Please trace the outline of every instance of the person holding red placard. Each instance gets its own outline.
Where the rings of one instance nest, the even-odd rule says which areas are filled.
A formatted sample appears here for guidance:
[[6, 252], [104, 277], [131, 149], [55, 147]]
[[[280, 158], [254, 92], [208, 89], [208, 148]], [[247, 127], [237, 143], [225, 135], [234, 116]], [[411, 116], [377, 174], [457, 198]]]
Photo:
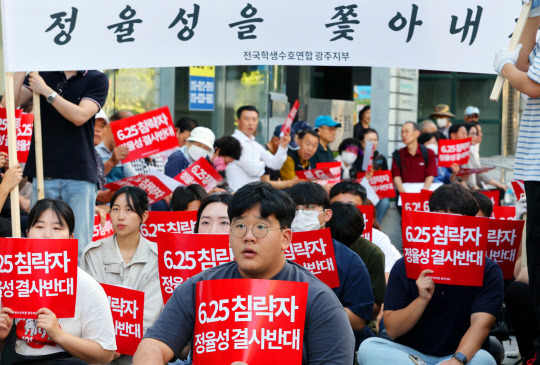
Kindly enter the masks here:
[[[400, 259], [391, 271], [385, 299], [383, 321], [388, 335], [392, 340], [381, 338], [371, 338], [363, 342], [358, 353], [359, 365], [402, 364], [411, 363], [411, 357], [418, 358], [416, 363], [423, 361], [428, 364], [452, 365], [469, 364], [474, 365], [495, 364], [493, 357], [485, 350], [489, 348], [489, 333], [501, 309], [504, 293], [504, 285], [501, 267], [486, 257], [483, 281], [483, 285], [478, 287], [440, 284], [435, 285], [430, 275], [435, 274], [433, 270], [423, 270], [417, 280], [407, 278], [404, 259]], [[470, 191], [457, 184], [440, 186], [432, 195], [429, 202], [430, 211], [475, 216], [478, 210], [478, 206]]]
[[[138, 187], [130, 186], [124, 186], [115, 192], [111, 200], [110, 218], [115, 232], [111, 237], [89, 244], [83, 254], [80, 263], [81, 267], [100, 283], [114, 285], [121, 285], [145, 293], [143, 324], [143, 332], [153, 323], [163, 308], [163, 300], [161, 294], [158, 272], [158, 258], [157, 245], [143, 237], [139, 231], [140, 227], [146, 220], [148, 216], [148, 198], [146, 192]], [[131, 357], [123, 356], [118, 360], [118, 364], [131, 363]]]
[[[12, 310], [4, 307], [1, 311], [0, 339], [5, 342], [0, 364], [45, 364], [62, 359], [61, 363], [66, 365], [103, 364], [110, 362], [116, 349], [113, 321], [108, 301], [103, 289], [94, 279], [78, 267], [75, 313], [75, 317], [57, 319], [53, 308], [41, 308], [37, 313], [39, 319], [17, 319], [13, 321], [8, 317]], [[37, 202], [30, 212], [28, 217], [29, 227], [27, 234], [28, 238], [49, 238], [66, 239], [73, 238], [75, 219], [72, 210], [64, 201], [44, 199]]]
[[195, 161], [202, 157], [209, 158], [210, 154], [214, 147], [215, 135], [209, 128], [201, 127], [196, 127], [191, 131], [190, 135], [187, 139], [187, 144], [170, 155], [165, 165], [165, 174], [170, 177], [174, 178]]
[[287, 158], [280, 171], [280, 177], [282, 181], [295, 180], [293, 179], [299, 180], [296, 175], [296, 171], [301, 171], [315, 168], [315, 164], [310, 163], [310, 159], [315, 153], [319, 144], [319, 136], [315, 131], [306, 129], [300, 132], [297, 137], [299, 149], [295, 150], [289, 149], [287, 154]]
[[[235, 260], [209, 269], [188, 279], [185, 283], [177, 287], [157, 321], [148, 331], [140, 344], [134, 357], [134, 365], [164, 364], [180, 353], [192, 338], [197, 314], [195, 310], [195, 289], [197, 282], [204, 280], [225, 279], [265, 279], [304, 282], [309, 283], [307, 300], [303, 347], [303, 364], [353, 364], [354, 338], [345, 312], [333, 292], [310, 272], [296, 263], [286, 260], [285, 253], [292, 239], [291, 224], [295, 214], [295, 205], [287, 195], [264, 182], [254, 182], [246, 185], [236, 192], [228, 209], [231, 226], [229, 237]], [[255, 321], [245, 324], [256, 328]]]

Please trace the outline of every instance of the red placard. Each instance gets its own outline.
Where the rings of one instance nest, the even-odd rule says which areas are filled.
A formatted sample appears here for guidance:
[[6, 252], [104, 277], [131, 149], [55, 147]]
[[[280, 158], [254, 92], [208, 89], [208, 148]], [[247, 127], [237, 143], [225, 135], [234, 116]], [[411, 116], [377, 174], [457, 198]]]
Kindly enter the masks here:
[[467, 163], [469, 159], [469, 154], [471, 143], [471, 138], [457, 140], [445, 139], [439, 140], [438, 167], [450, 167], [454, 164], [463, 165]]
[[193, 342], [193, 359], [195, 364], [230, 364], [237, 361], [242, 361], [248, 364], [267, 365], [279, 364], [300, 365], [302, 360], [303, 339], [308, 287], [308, 283], [271, 280], [239, 279], [199, 281], [196, 288], [196, 308], [197, 312]]
[[400, 193], [401, 198], [402, 202], [402, 211], [429, 211], [429, 197], [426, 201], [427, 194], [419, 193]]
[[374, 216], [374, 206], [372, 205], [357, 205], [358, 210], [359, 209], [363, 216], [365, 228], [362, 234], [362, 237], [370, 241], [372, 241], [373, 220]]
[[93, 242], [102, 240], [111, 236], [115, 233], [109, 214], [107, 214], [106, 223], [104, 227], [102, 227], [100, 223], [100, 219], [99, 215], [95, 215], [94, 220], [94, 224], [93, 235], [92, 240]]
[[223, 178], [205, 158], [201, 157], [200, 159], [190, 165], [174, 178], [176, 180], [187, 186], [193, 184], [198, 184], [202, 186], [207, 192], [215, 188], [217, 185]]
[[281, 129], [280, 137], [285, 134], [290, 133], [292, 123], [296, 115], [299, 108], [299, 103], [298, 98], [293, 105], [287, 118]]
[[504, 279], [512, 279], [513, 277], [515, 263], [518, 250], [521, 243], [521, 239], [524, 225], [524, 221], [520, 220], [507, 220], [489, 219], [489, 228], [487, 234], [487, 256], [498, 264], [502, 269]]
[[323, 186], [326, 185], [331, 184], [335, 184], [341, 181], [341, 162], [327, 162], [323, 163], [317, 163], [316, 165], [316, 169], [320, 169], [329, 168], [331, 173], [334, 177], [330, 179], [322, 180], [317, 180], [317, 183]]
[[[28, 156], [31, 142], [33, 127], [33, 121], [34, 115], [23, 113], [21, 109], [15, 109], [15, 116], [17, 143], [17, 160], [21, 163], [26, 163]], [[7, 119], [6, 109], [0, 107], [0, 152], [8, 153]]]
[[129, 150], [128, 157], [121, 162], [125, 163], [142, 158], [173, 148], [178, 147], [178, 141], [175, 133], [173, 121], [168, 107], [166, 106], [155, 110], [140, 114], [114, 122], [110, 124], [114, 139], [117, 146], [125, 145]]
[[144, 298], [144, 292], [135, 290], [120, 286], [104, 284], [101, 284], [108, 298], [112, 314], [115, 329], [115, 333], [117, 348], [116, 352], [121, 354], [133, 356], [142, 338], [143, 334]]
[[489, 190], [479, 190], [477, 191], [488, 197], [492, 202], [494, 206], [500, 206], [500, 191], [497, 189], [491, 189]]
[[287, 251], [285, 251], [285, 257], [303, 266], [309, 270], [320, 280], [326, 284], [331, 288], [339, 287], [340, 286], [333, 244], [330, 229], [326, 229], [301, 232], [294, 232], [291, 243]]
[[[321, 180], [340, 179], [341, 175], [341, 168], [337, 169], [334, 165], [336, 163], [327, 163], [332, 164], [330, 168], [329, 166], [308, 170], [295, 171], [299, 179], [314, 181], [317, 180]], [[338, 163], [340, 167], [340, 163], [338, 162]]]
[[514, 190], [515, 195], [518, 201], [522, 198], [525, 197], [524, 184], [525, 183], [521, 180], [515, 180], [517, 181], [512, 181], [512, 186]]
[[[388, 198], [392, 198], [396, 196], [396, 195], [393, 183], [392, 175], [390, 170], [382, 170], [374, 172], [372, 177], [368, 180], [370, 185], [374, 190], [379, 198], [380, 199]], [[357, 175], [357, 179], [360, 180], [365, 176], [366, 172], [358, 172]]]
[[38, 239], [0, 238], [0, 294], [3, 306], [13, 309], [15, 313], [11, 318], [20, 318], [35, 319], [37, 310], [44, 307], [53, 311], [58, 318], [72, 318], [75, 313], [75, 306], [77, 287], [78, 244], [76, 239]]
[[430, 275], [435, 283], [455, 285], [480, 286], [483, 284], [483, 279], [487, 242], [485, 238], [490, 220], [486, 218], [426, 212], [411, 211], [402, 216], [402, 224], [403, 246], [407, 277], [416, 280], [423, 270], [430, 269], [435, 272]]
[[497, 219], [508, 220], [515, 220], [516, 211], [516, 207], [514, 206], [494, 206], [493, 208], [493, 212], [491, 218]]
[[495, 168], [496, 167], [483, 167], [479, 168], [472, 168], [470, 169], [466, 168], [462, 168], [458, 171], [457, 176], [459, 177], [472, 174], [478, 174], [482, 173], [487, 172]]
[[197, 211], [184, 211], [178, 212], [174, 211], [170, 212], [158, 211], [150, 211], [147, 220], [142, 224], [140, 229], [141, 235], [151, 241], [161, 242], [165, 239], [160, 235], [163, 233], [193, 233], [197, 218]]
[[185, 234], [161, 233], [162, 240], [158, 243], [158, 260], [161, 289], [164, 302], [165, 304], [171, 296], [175, 288], [189, 278], [207, 269], [234, 260], [232, 251], [229, 247], [229, 235], [223, 234]]
[[126, 178], [104, 185], [105, 188], [112, 190], [117, 190], [124, 186], [136, 186], [146, 191], [148, 195], [149, 203], [151, 204], [162, 199], [169, 195], [173, 192], [157, 177], [153, 175], [137, 175], [132, 177]]

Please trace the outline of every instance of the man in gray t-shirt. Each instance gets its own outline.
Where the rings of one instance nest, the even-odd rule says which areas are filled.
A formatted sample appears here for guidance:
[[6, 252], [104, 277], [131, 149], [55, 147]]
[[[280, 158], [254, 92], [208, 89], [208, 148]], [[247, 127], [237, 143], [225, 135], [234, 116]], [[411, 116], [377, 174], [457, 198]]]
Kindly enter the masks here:
[[230, 242], [235, 261], [207, 270], [191, 278], [177, 288], [167, 303], [161, 315], [147, 332], [134, 357], [134, 364], [161, 364], [169, 361], [180, 353], [193, 337], [196, 311], [195, 306], [195, 290], [197, 281], [237, 278], [283, 280], [309, 283], [304, 333], [303, 354], [303, 364], [352, 364], [354, 352], [354, 337], [346, 313], [333, 291], [307, 270], [300, 266], [285, 259], [284, 252], [288, 247], [292, 238], [290, 227], [296, 211], [295, 203], [284, 193], [263, 182], [254, 182], [244, 186], [236, 193], [228, 209], [228, 214], [231, 221]]

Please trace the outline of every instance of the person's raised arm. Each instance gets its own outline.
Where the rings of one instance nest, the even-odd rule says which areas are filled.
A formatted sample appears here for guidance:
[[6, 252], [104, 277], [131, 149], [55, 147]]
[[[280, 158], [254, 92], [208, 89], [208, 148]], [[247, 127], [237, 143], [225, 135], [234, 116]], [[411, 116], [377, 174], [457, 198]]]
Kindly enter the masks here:
[[[78, 105], [70, 102], [65, 99], [60, 95], [57, 95], [52, 104], [55, 109], [65, 118], [77, 126], [81, 126], [99, 111], [99, 106], [94, 101], [87, 99], [82, 99]], [[55, 92], [52, 88], [48, 86], [40, 75], [35, 72], [30, 73], [29, 81], [30, 89], [35, 92], [45, 97], [49, 96]]]
[[283, 165], [287, 158], [288, 143], [290, 142], [291, 138], [290, 134], [288, 133], [280, 138], [280, 145], [278, 149], [274, 155], [267, 151], [261, 146], [261, 157], [266, 167], [272, 169], [277, 170], [281, 169], [282, 165]]
[[133, 365], [147, 365], [166, 364], [173, 358], [174, 354], [173, 350], [163, 342], [155, 339], [149, 338], [144, 338], [140, 343], [134, 355], [133, 360]]
[[[455, 352], [455, 353], [460, 352], [464, 354], [467, 358], [470, 361], [481, 348], [485, 340], [489, 334], [491, 328], [495, 322], [496, 318], [488, 313], [478, 312], [471, 315], [471, 325], [461, 340], [459, 345]], [[449, 365], [454, 363], [458, 364], [461, 362], [451, 362], [455, 359], [451, 359], [441, 363], [441, 365]]]
[[402, 336], [412, 329], [417, 323], [421, 317], [430, 300], [435, 290], [435, 286], [432, 277], [425, 276], [434, 272], [431, 270], [423, 270], [416, 282], [419, 292], [419, 296], [406, 307], [398, 310], [384, 310], [384, 322], [388, 335], [393, 339]]

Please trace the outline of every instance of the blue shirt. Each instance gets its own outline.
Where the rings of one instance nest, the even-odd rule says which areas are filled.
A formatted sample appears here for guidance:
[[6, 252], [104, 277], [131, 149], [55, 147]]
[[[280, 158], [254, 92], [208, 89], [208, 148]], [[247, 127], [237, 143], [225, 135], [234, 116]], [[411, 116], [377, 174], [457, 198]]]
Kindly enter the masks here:
[[176, 177], [179, 174], [185, 169], [193, 162], [187, 155], [187, 145], [186, 145], [173, 153], [169, 156], [164, 168], [164, 174], [172, 178]]

